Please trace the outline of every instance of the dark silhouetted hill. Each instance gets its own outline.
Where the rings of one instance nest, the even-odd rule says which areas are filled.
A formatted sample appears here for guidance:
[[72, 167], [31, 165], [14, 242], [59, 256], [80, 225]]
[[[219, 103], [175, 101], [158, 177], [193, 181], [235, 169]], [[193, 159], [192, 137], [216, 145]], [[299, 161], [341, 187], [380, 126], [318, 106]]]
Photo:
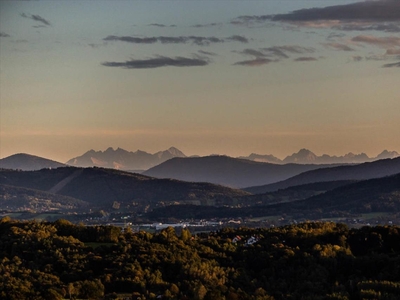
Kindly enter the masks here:
[[400, 156], [399, 158], [379, 160], [377, 161], [350, 166], [340, 166], [324, 168], [305, 172], [283, 181], [267, 185], [244, 188], [247, 191], [256, 194], [265, 193], [287, 188], [291, 186], [301, 185], [316, 182], [344, 180], [363, 180], [382, 177], [400, 173]]
[[261, 194], [256, 194], [248, 196], [244, 196], [241, 205], [244, 206], [255, 205], [259, 206], [261, 205], [283, 203], [296, 201], [308, 198], [313, 196], [318, 195], [337, 188], [346, 185], [356, 182], [355, 180], [342, 180], [340, 181], [319, 182], [301, 185], [293, 186], [275, 191]]
[[0, 170], [0, 184], [15, 186], [45, 191], [51, 191], [57, 194], [71, 197], [85, 201], [94, 207], [104, 207], [109, 208], [113, 205], [124, 207], [131, 207], [137, 205], [158, 204], [163, 205], [167, 202], [176, 202], [185, 201], [218, 205], [219, 201], [229, 200], [249, 194], [246, 192], [208, 183], [197, 183], [185, 182], [168, 179], [158, 179], [142, 175], [110, 169], [98, 168], [84, 168], [66, 167], [55, 169], [45, 169], [38, 171], [22, 171]]
[[65, 166], [66, 165], [55, 161], [40, 157], [28, 154], [22, 153], [18, 153], [20, 154], [15, 154], [2, 159], [0, 159], [0, 168], [7, 169], [17, 169], [26, 171], [35, 170], [39, 170], [45, 168], [56, 168]]
[[174, 218], [239, 218], [273, 216], [278, 216], [287, 215], [295, 219], [307, 218], [308, 219], [318, 219], [330, 217], [346, 217], [363, 213], [382, 212], [386, 212], [395, 213], [400, 212], [400, 174], [396, 174], [391, 176], [373, 179], [347, 184], [321, 194], [313, 196], [303, 200], [281, 203], [276, 203], [267, 205], [243, 207], [239, 208], [223, 207], [218, 208], [214, 207], [198, 207], [191, 205], [168, 206], [168, 207], [156, 209], [149, 213], [149, 217], [157, 220], [167, 216]]
[[284, 165], [256, 162], [243, 159], [232, 158], [225, 156], [206, 156], [208, 157], [188, 158], [174, 158], [148, 170], [142, 174], [159, 178], [171, 178], [179, 180], [199, 182], [208, 182], [237, 188], [266, 183], [271, 183], [286, 179], [306, 171], [325, 167], [322, 165], [311, 165], [289, 164]]

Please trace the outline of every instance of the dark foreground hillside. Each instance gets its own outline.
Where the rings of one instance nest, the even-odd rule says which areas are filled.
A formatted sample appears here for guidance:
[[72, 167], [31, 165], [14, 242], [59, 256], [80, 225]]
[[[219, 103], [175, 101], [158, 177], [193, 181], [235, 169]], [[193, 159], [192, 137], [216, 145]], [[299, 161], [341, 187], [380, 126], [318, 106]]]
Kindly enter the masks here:
[[[261, 203], [253, 206], [241, 207], [200, 207], [188, 205], [168, 206], [154, 210], [148, 214], [149, 218], [160, 220], [164, 220], [166, 216], [179, 219], [188, 218], [225, 218], [275, 216], [289, 215], [296, 219], [316, 219], [338, 217], [348, 217], [365, 213], [376, 213], [380, 212], [389, 213], [400, 213], [400, 174], [395, 175], [345, 184], [346, 182], [338, 182], [338, 187], [323, 193], [317, 194], [305, 199], [300, 199], [296, 200], [295, 197], [299, 197], [307, 194], [307, 186], [299, 186], [276, 192], [259, 195], [248, 196], [243, 197], [253, 204], [257, 201]], [[284, 199], [285, 195], [290, 195], [291, 201], [279, 201]], [[311, 189], [315, 189], [319, 184], [309, 186]], [[273, 200], [268, 204], [268, 198]], [[334, 187], [330, 184], [325, 187]], [[311, 190], [312, 194], [316, 190]]]
[[0, 170], [0, 184], [44, 191], [54, 194], [71, 197], [87, 202], [93, 208], [111, 209], [115, 204], [122, 209], [132, 209], [149, 205], [163, 205], [168, 202], [177, 203], [181, 202], [198, 203], [209, 202], [215, 205], [225, 201], [229, 202], [238, 197], [249, 195], [247, 192], [208, 183], [194, 183], [168, 179], [158, 179], [138, 174], [109, 169], [97, 168], [84, 168], [67, 167], [54, 169], [44, 169], [37, 171], [26, 171]]
[[178, 235], [172, 227], [155, 234], [143, 232], [135, 233], [128, 229], [123, 232], [118, 227], [89, 227], [74, 225], [64, 220], [60, 220], [54, 223], [18, 222], [7, 219], [0, 219], [0, 299], [122, 299], [190, 299], [214, 300], [255, 299], [397, 299], [400, 292], [400, 227], [367, 227], [349, 230], [345, 225], [332, 223], [305, 223], [294, 226], [266, 229], [224, 229], [218, 232], [193, 236], [184, 228]]

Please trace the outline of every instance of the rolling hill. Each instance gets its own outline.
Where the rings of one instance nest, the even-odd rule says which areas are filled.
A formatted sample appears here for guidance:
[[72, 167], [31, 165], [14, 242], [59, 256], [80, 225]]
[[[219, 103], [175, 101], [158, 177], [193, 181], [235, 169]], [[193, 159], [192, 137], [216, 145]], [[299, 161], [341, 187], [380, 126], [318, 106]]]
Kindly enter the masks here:
[[43, 191], [35, 190], [21, 187], [11, 186], [0, 184], [0, 210], [17, 211], [56, 211], [63, 211], [80, 210], [88, 208], [89, 206], [87, 202], [69, 197], [55, 194]]
[[242, 197], [241, 206], [251, 206], [255, 205], [258, 206], [274, 204], [290, 202], [306, 199], [313, 196], [318, 195], [337, 188], [343, 186], [353, 183], [358, 181], [350, 180], [340, 180], [342, 181], [319, 182], [301, 185], [293, 186], [287, 188], [261, 194], [256, 194]]
[[324, 168], [305, 172], [283, 181], [265, 185], [248, 187], [243, 189], [251, 193], [260, 194], [287, 188], [291, 186], [301, 185], [315, 182], [319, 182], [343, 180], [363, 180], [382, 177], [400, 173], [400, 157], [392, 159], [387, 159], [350, 166], [340, 166]]
[[246, 192], [208, 183], [195, 183], [166, 179], [158, 179], [142, 175], [110, 169], [98, 168], [84, 168], [67, 167], [55, 169], [45, 169], [38, 171], [24, 171], [0, 170], [0, 184], [27, 188], [49, 192], [60, 195], [72, 197], [89, 203], [93, 207], [110, 208], [127, 207], [131, 208], [135, 206], [142, 207], [148, 205], [164, 205], [168, 203], [191, 203], [213, 205], [218, 205], [237, 197], [248, 195]]
[[39, 170], [45, 168], [56, 168], [65, 166], [65, 164], [44, 158], [28, 154], [23, 153], [19, 153], [0, 159], [0, 168], [7, 169], [17, 169], [27, 171], [35, 170]]
[[287, 215], [296, 218], [318, 219], [330, 217], [346, 217], [363, 213], [380, 212], [385, 212], [396, 213], [400, 212], [400, 173], [395, 175], [379, 178], [361, 181], [342, 186], [318, 195], [313, 196], [306, 199], [292, 202], [282, 203], [277, 203], [268, 205], [237, 208], [196, 207], [191, 205], [168, 206], [156, 209], [148, 214], [149, 218], [161, 219], [167, 216], [174, 218], [235, 218], [239, 217], [243, 218], [252, 217], [277, 216]]
[[283, 180], [309, 170], [313, 170], [325, 167], [327, 165], [311, 165], [289, 164], [284, 165], [256, 162], [243, 159], [232, 158], [227, 156], [209, 156], [205, 157], [173, 158], [163, 163], [144, 172], [142, 174], [158, 178], [171, 178], [179, 180], [198, 182], [208, 182], [237, 188], [241, 188], [261, 184], [271, 183]]

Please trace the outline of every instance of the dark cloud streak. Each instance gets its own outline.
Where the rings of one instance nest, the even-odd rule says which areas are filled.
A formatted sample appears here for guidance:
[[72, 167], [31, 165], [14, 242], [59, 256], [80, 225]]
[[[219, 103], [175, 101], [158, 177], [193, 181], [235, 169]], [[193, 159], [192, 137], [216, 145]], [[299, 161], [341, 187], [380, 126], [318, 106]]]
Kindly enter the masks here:
[[318, 59], [314, 57], [299, 57], [295, 59], [294, 60], [294, 61], [299, 62], [304, 62], [317, 61]]
[[353, 37], [352, 40], [354, 42], [359, 42], [363, 43], [370, 44], [382, 47], [391, 47], [395, 46], [400, 47], [400, 37], [393, 37], [395, 36], [387, 37], [379, 37], [368, 35], [358, 35], [360, 36]]
[[238, 35], [235, 35], [231, 36], [225, 39], [231, 41], [235, 41], [243, 43], [248, 43], [249, 41], [246, 37]]
[[225, 39], [214, 37], [189, 36], [185, 36], [171, 37], [167, 36], [151, 37], [140, 37], [122, 36], [118, 36], [110, 35], [102, 40], [109, 41], [120, 41], [137, 44], [153, 44], [159, 42], [163, 44], [183, 44], [190, 43], [201, 46], [208, 45], [212, 43], [222, 43], [226, 41], [235, 41], [243, 43], [248, 43], [248, 39], [242, 36], [236, 35], [229, 37]]
[[208, 51], [198, 50], [199, 53], [204, 55], [213, 56], [217, 56], [217, 54], [213, 52]]
[[314, 53], [316, 49], [309, 47], [304, 47], [293, 45], [288, 45], [284, 46], [275, 46], [266, 48], [262, 48], [257, 50], [255, 49], [251, 49], [247, 48], [242, 51], [235, 51], [235, 52], [240, 54], [253, 56], [257, 58], [274, 57], [276, 57], [280, 59], [285, 58], [289, 58], [289, 55], [287, 53], [301, 54], [308, 53]]
[[20, 15], [21, 17], [30, 19], [41, 23], [47, 26], [51, 26], [51, 23], [49, 21], [38, 15], [28, 15], [24, 13], [21, 13]]
[[368, 1], [349, 4], [332, 6], [321, 8], [302, 9], [286, 14], [279, 14], [272, 17], [272, 21], [306, 21], [329, 20], [342, 20], [346, 21], [353, 20], [390, 21], [400, 20], [400, 1], [396, 0], [385, 0], [383, 1]]
[[400, 62], [396, 62], [398, 63], [393, 63], [385, 64], [381, 67], [386, 68], [400, 67]]
[[222, 23], [211, 23], [207, 24], [197, 24], [190, 27], [192, 27], [196, 28], [213, 27], [222, 26]]
[[336, 50], [343, 51], [353, 51], [355, 50], [347, 45], [339, 43], [333, 42], [330, 43], [324, 43], [323, 45], [328, 48], [332, 48]]
[[186, 67], [201, 66], [205, 66], [209, 64], [209, 62], [207, 59], [195, 58], [177, 57], [173, 58], [162, 56], [156, 56], [158, 57], [148, 59], [140, 60], [135, 60], [133, 59], [128, 61], [122, 62], [106, 62], [102, 63], [103, 66], [112, 67], [118, 67], [126, 69], [147, 69], [163, 67], [171, 66], [178, 67]]
[[249, 60], [241, 61], [234, 63], [234, 65], [243, 66], [250, 66], [254, 67], [257, 66], [261, 66], [273, 62], [277, 60], [273, 60], [266, 58], [256, 58], [252, 60]]

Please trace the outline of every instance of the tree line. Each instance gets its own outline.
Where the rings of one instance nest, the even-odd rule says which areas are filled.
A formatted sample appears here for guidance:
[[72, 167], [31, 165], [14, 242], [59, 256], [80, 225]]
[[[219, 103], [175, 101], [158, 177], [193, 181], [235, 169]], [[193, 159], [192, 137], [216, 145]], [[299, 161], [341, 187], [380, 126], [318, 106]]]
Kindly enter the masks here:
[[364, 227], [359, 229], [350, 229], [344, 224], [313, 222], [267, 229], [227, 228], [214, 232], [192, 235], [189, 230], [183, 229], [178, 233], [172, 226], [154, 234], [143, 231], [138, 232], [111, 226], [91, 226], [75, 225], [65, 220], [59, 220], [54, 222], [18, 221], [4, 218], [0, 220], [0, 299], [116, 299], [126, 297], [133, 299], [197, 299], [201, 300], [274, 299], [397, 299], [400, 294], [400, 228], [393, 226]]

